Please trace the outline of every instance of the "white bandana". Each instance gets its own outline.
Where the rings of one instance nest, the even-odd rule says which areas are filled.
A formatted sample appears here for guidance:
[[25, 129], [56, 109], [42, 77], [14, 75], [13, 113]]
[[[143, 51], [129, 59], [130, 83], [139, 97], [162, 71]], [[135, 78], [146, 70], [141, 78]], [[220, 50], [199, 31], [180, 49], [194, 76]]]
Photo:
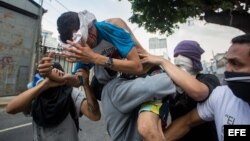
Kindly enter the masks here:
[[[176, 66], [177, 66], [183, 70], [189, 73], [190, 75], [195, 76], [197, 75], [197, 72], [193, 71], [193, 65], [192, 60], [184, 56], [180, 55], [178, 55], [178, 56], [174, 58], [174, 62]], [[183, 94], [184, 92], [182, 88], [178, 86], [176, 86], [176, 89], [178, 93]]]
[[93, 24], [96, 20], [95, 16], [93, 16], [95, 15], [91, 13], [86, 10], [83, 11], [78, 13], [78, 15], [80, 22], [80, 27], [78, 31], [74, 34], [73, 35], [73, 39], [75, 42], [79, 42], [76, 40], [80, 40], [82, 36], [84, 42], [86, 42], [88, 37], [88, 29], [93, 26]]
[[175, 65], [187, 72], [191, 75], [195, 75], [198, 73], [193, 70], [193, 65], [192, 60], [187, 57], [180, 55], [178, 55], [178, 56], [174, 58], [174, 61]]

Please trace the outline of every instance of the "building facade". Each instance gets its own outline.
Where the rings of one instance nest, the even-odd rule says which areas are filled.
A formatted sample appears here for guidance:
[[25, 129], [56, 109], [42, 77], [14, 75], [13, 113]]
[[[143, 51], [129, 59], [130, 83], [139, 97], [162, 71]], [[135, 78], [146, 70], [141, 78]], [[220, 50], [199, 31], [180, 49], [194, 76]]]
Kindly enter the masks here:
[[15, 95], [21, 92], [26, 89], [26, 85], [33, 75], [35, 61], [39, 39], [40, 29], [40, 15], [45, 12], [38, 4], [31, 0], [1, 0], [0, 3], [0, 65], [0, 96], [6, 96]]
[[218, 53], [209, 61], [204, 61], [202, 62], [203, 68], [203, 73], [215, 74], [219, 79], [222, 85], [224, 82], [224, 74], [226, 66], [227, 61], [225, 57], [226, 53]]
[[42, 38], [42, 42], [41, 40], [43, 46], [49, 46], [47, 47], [57, 48], [58, 46], [58, 42], [56, 38], [52, 36], [53, 34], [54, 33], [48, 30], [43, 29], [41, 33]]
[[166, 38], [158, 39], [160, 38], [150, 38], [149, 41], [149, 51], [150, 53], [155, 55], [165, 57], [163, 58], [168, 58], [167, 43]]

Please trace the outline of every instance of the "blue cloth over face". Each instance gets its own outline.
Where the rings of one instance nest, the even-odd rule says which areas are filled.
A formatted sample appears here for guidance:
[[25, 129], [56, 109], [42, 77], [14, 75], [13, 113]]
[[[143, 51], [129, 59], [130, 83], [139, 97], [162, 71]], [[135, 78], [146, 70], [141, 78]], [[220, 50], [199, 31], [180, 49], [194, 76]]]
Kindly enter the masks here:
[[190, 40], [185, 40], [181, 41], [175, 48], [174, 51], [174, 57], [177, 57], [178, 55], [182, 55], [191, 59], [193, 64], [193, 70], [198, 72], [202, 70], [202, 65], [200, 59], [201, 61], [201, 56], [204, 52], [204, 51], [200, 46], [198, 42]]

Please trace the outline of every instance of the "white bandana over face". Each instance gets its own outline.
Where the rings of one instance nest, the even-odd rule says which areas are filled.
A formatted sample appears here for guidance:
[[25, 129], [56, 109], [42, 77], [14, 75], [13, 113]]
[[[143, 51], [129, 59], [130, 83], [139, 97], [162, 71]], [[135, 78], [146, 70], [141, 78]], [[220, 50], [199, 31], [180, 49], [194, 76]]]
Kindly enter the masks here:
[[[174, 58], [174, 62], [176, 66], [177, 66], [188, 73], [193, 76], [196, 76], [197, 72], [196, 73], [193, 69], [193, 65], [192, 60], [184, 56], [180, 55], [178, 55], [178, 56]], [[181, 93], [180, 94], [184, 93], [183, 89], [178, 86], [176, 86], [177, 92]]]
[[[80, 26], [78, 31], [74, 33], [73, 32], [73, 36], [72, 39], [74, 43], [80, 43], [82, 38], [82, 41], [86, 43], [88, 36], [88, 29], [93, 26], [93, 25], [96, 20], [95, 15], [91, 13], [86, 10], [83, 11], [78, 13], [79, 20], [80, 22]], [[59, 49], [60, 48], [67, 47], [73, 47], [69, 44], [66, 44], [62, 42], [58, 44]]]
[[73, 34], [73, 38], [74, 42], [79, 42], [82, 37], [82, 40], [86, 43], [88, 36], [88, 29], [91, 28], [96, 20], [95, 15], [91, 13], [86, 10], [83, 11], [78, 13], [79, 21], [80, 21], [80, 25], [79, 30], [75, 33]]
[[195, 75], [198, 73], [193, 70], [193, 65], [192, 60], [184, 56], [180, 55], [178, 55], [178, 56], [174, 58], [174, 62], [176, 66], [177, 66], [183, 70], [187, 72], [191, 75]]

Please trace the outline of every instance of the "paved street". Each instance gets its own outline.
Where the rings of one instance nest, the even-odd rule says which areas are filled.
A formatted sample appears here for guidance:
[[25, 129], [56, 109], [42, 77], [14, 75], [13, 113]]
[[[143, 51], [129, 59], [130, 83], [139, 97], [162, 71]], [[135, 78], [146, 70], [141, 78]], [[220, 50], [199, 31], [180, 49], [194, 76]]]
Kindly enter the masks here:
[[[33, 134], [32, 130], [31, 117], [25, 117], [22, 113], [14, 115], [10, 115], [1, 110], [0, 113], [0, 141], [32, 141], [32, 134]], [[103, 119], [102, 120], [97, 122], [93, 122], [89, 120], [83, 116], [80, 120], [80, 128], [83, 129], [79, 132], [80, 140], [81, 141], [109, 141], [110, 139], [106, 131], [105, 125]]]

